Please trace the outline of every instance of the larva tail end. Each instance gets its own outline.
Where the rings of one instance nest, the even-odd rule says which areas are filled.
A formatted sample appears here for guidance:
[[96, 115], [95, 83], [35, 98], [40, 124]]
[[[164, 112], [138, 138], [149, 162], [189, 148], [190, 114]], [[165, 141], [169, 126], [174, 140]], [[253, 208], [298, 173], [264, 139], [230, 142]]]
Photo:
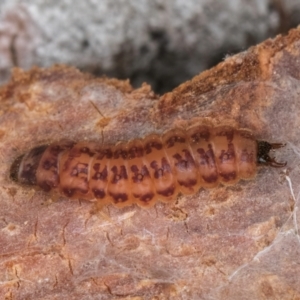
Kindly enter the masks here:
[[20, 156], [16, 159], [15, 160], [12, 165], [10, 169], [10, 177], [13, 181], [18, 182], [19, 180], [19, 175], [18, 177], [20, 165], [24, 156], [25, 155], [22, 155]]
[[277, 162], [275, 158], [270, 156], [269, 154], [270, 150], [278, 149], [284, 147], [285, 145], [286, 144], [278, 143], [269, 143], [265, 141], [257, 141], [258, 152], [257, 153], [257, 164], [260, 165], [264, 165], [278, 168], [281, 167], [285, 167], [287, 163], [288, 162]]

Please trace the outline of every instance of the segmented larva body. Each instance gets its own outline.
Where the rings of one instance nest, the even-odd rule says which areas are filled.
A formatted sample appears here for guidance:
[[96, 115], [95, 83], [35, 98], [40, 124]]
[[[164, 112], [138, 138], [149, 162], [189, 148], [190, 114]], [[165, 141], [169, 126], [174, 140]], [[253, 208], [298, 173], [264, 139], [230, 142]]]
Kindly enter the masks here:
[[11, 168], [11, 177], [22, 184], [35, 185], [46, 191], [55, 191], [69, 198], [76, 198], [101, 201], [105, 203], [112, 203], [120, 207], [134, 203], [144, 207], [152, 206], [157, 200], [169, 201], [175, 198], [178, 193], [189, 194], [197, 192], [200, 187], [211, 188], [221, 183], [226, 184], [234, 184], [240, 179], [251, 179], [256, 175], [257, 164], [270, 164], [274, 166], [283, 166], [268, 156], [269, 150], [283, 145], [256, 141], [251, 132], [244, 129], [236, 129], [226, 126], [212, 128], [208, 126], [198, 125], [187, 130], [175, 129], [169, 131], [162, 135], [152, 134], [142, 139], [137, 139], [112, 146], [88, 142], [81, 142], [77, 143], [66, 141], [59, 142], [34, 148], [26, 154], [16, 159]]

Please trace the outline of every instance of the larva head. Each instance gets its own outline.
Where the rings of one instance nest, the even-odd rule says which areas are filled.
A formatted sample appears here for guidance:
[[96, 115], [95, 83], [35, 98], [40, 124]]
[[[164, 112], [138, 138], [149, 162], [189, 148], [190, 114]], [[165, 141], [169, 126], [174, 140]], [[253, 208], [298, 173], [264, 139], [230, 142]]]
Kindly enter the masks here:
[[13, 163], [10, 170], [10, 175], [11, 179], [17, 182], [28, 185], [35, 185], [36, 183], [36, 173], [39, 162], [41, 157], [45, 150], [47, 146], [43, 145], [44, 146], [39, 146], [34, 148], [30, 151], [24, 155], [18, 157]]
[[257, 141], [257, 150], [258, 148], [257, 157], [257, 164], [260, 165], [265, 165], [275, 167], [282, 167], [286, 166], [287, 162], [281, 163], [276, 161], [275, 158], [270, 156], [269, 153], [272, 150], [280, 148], [285, 146], [285, 144], [278, 143], [274, 143], [272, 144], [265, 141]]

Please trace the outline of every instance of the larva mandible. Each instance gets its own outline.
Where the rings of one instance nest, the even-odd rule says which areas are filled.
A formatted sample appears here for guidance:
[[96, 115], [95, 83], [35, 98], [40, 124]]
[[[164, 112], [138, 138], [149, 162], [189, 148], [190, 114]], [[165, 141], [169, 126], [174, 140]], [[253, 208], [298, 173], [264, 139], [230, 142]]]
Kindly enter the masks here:
[[161, 135], [152, 134], [142, 139], [137, 139], [112, 146], [108, 146], [90, 142], [77, 142], [63, 141], [36, 147], [24, 155], [17, 158], [12, 165], [10, 174], [12, 179], [22, 184], [38, 186], [47, 192], [55, 191], [69, 198], [76, 198], [101, 201], [105, 203], [112, 203], [120, 207], [135, 203], [143, 207], [148, 207], [154, 204], [157, 200], [170, 201], [180, 192], [184, 194], [191, 194], [197, 192], [200, 187], [209, 188], [222, 184], [233, 184], [242, 179], [253, 179], [258, 165], [269, 165], [275, 167], [283, 167], [287, 163], [279, 163], [269, 156], [269, 150], [284, 146], [278, 143], [273, 144], [263, 141], [257, 141], [249, 130], [243, 129], [235, 129], [229, 126], [213, 127], [202, 125], [197, 125], [187, 130], [173, 129]]

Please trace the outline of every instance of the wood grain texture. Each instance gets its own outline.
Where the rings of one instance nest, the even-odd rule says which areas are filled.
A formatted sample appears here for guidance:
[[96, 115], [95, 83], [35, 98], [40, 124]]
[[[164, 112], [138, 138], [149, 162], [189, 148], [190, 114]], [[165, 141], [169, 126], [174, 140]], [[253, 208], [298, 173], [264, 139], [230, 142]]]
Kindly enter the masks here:
[[[166, 299], [287, 299], [300, 297], [300, 266], [297, 201], [300, 180], [299, 157], [299, 144], [300, 110], [299, 93], [300, 29], [295, 29], [286, 36], [267, 41], [245, 52], [226, 59], [223, 63], [183, 84], [171, 92], [161, 96], [155, 95], [147, 84], [135, 90], [125, 81], [103, 78], [97, 79], [66, 66], [55, 66], [48, 69], [33, 69], [27, 72], [16, 70], [10, 83], [0, 89], [0, 160], [0, 246], [0, 298], [15, 299], [35, 298], [40, 299], [70, 298], [75, 299]], [[15, 158], [40, 145], [47, 145], [65, 139], [84, 143], [88, 141], [113, 146], [119, 143], [142, 139], [154, 133], [160, 136], [174, 128], [189, 128], [198, 124], [216, 127], [248, 128], [258, 140], [288, 142], [287, 147], [276, 153], [277, 159], [288, 163], [284, 170], [265, 168], [258, 170], [255, 180], [239, 182], [232, 186], [221, 185], [213, 189], [201, 189], [192, 195], [182, 196], [172, 203], [159, 203], [146, 210], [132, 205], [121, 209], [108, 205], [100, 214], [89, 201], [68, 201], [65, 196], [55, 199], [47, 193], [18, 185], [9, 178], [10, 168]]]

